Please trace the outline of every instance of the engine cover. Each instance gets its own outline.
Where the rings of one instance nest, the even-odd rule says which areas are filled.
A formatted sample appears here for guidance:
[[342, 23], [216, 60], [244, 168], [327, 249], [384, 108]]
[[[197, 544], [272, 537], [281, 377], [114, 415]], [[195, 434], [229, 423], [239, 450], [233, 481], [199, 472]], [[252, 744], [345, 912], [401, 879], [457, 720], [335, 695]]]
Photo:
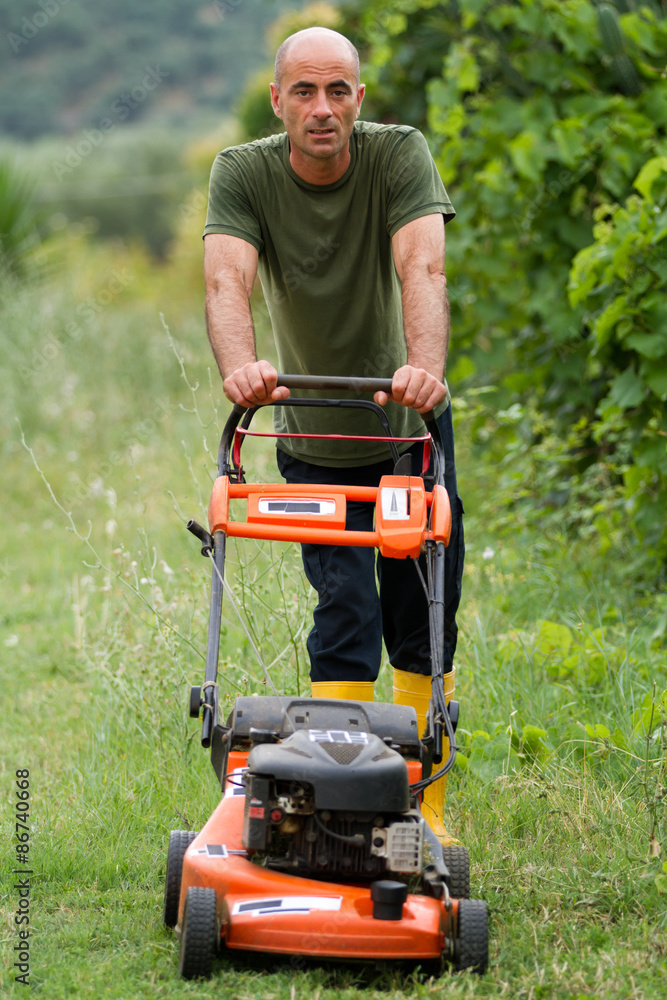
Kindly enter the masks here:
[[275, 870], [328, 878], [342, 877], [371, 879], [392, 873], [407, 875], [422, 871], [424, 822], [417, 809], [410, 809], [408, 770], [404, 758], [377, 735], [362, 731], [301, 729], [279, 743], [258, 743], [251, 750], [243, 780], [246, 788], [242, 840], [244, 846], [256, 853], [260, 863]]
[[248, 756], [249, 773], [254, 777], [272, 779], [276, 782], [305, 783], [312, 787], [314, 809], [353, 812], [402, 813], [410, 809], [409, 779], [405, 759], [373, 733], [310, 729], [298, 731], [279, 743], [256, 745]]

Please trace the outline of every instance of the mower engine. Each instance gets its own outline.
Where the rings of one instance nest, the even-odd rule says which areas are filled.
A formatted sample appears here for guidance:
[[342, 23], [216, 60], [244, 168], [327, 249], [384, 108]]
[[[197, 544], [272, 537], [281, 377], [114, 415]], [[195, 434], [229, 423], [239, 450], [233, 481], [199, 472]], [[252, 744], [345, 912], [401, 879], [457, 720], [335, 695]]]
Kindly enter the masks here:
[[248, 757], [248, 768], [244, 773], [245, 796], [243, 843], [248, 850], [263, 853], [266, 867], [303, 876], [372, 878], [391, 873], [404, 874], [419, 873], [422, 869], [424, 823], [418, 811], [410, 806], [408, 770], [404, 758], [376, 734], [362, 731], [302, 729], [282, 740], [255, 744]]

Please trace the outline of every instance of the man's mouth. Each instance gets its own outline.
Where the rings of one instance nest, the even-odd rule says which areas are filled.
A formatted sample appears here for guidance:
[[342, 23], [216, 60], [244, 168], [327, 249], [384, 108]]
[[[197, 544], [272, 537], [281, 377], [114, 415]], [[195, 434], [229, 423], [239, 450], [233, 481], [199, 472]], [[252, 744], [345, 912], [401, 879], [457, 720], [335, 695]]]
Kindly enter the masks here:
[[326, 136], [335, 134], [335, 130], [332, 128], [325, 128], [321, 129], [309, 129], [309, 134], [317, 136]]

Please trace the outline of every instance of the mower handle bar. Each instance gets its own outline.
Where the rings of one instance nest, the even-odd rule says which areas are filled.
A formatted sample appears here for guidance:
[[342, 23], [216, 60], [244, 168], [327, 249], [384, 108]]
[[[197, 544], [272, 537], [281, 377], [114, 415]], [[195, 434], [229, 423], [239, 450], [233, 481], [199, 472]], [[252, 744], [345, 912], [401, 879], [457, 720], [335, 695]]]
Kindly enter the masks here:
[[391, 394], [392, 378], [350, 377], [342, 376], [291, 375], [278, 375], [277, 386], [303, 390], [338, 390], [358, 392], [370, 392], [374, 393], [381, 391]]
[[[354, 376], [334, 376], [278, 374], [277, 386], [300, 390], [325, 390], [346, 391], [358, 393], [375, 393], [381, 391], [391, 395], [392, 379]], [[250, 411], [255, 412], [259, 407], [245, 407], [235, 402], [222, 434], [219, 450], [219, 475], [226, 474], [229, 452], [233, 436], [240, 421]], [[421, 414], [423, 421], [431, 435], [444, 473], [444, 456], [441, 436], [435, 417], [434, 412], [431, 410]], [[290, 399], [275, 402], [269, 401], [266, 405], [290, 405]], [[359, 401], [359, 405], [382, 410], [377, 404]], [[385, 419], [386, 429], [389, 437], [389, 427]], [[306, 403], [305, 399], [296, 402]], [[335, 401], [328, 401], [331, 406]], [[392, 452], [396, 448], [392, 445]]]
[[[214, 563], [206, 661], [205, 684], [203, 690], [202, 746], [210, 747], [218, 712], [217, 685], [218, 662], [221, 625], [221, 611], [226, 537], [223, 531], [215, 531], [211, 552], [208, 533], [204, 532], [206, 538], [199, 537]], [[379, 378], [303, 375], [284, 375], [280, 374], [276, 385], [299, 390], [329, 390], [374, 393], [380, 391], [391, 394], [392, 378]], [[248, 413], [251, 420], [252, 414], [258, 407], [247, 408], [235, 403], [222, 433], [219, 451], [219, 475], [227, 475], [230, 446], [239, 422]], [[431, 435], [439, 461], [439, 477], [441, 482], [444, 475], [444, 452], [441, 434], [432, 410], [421, 415], [424, 422]], [[444, 558], [444, 544], [438, 543], [435, 547], [440, 558]], [[436, 603], [444, 608], [444, 595], [440, 592], [436, 596]], [[359, 401], [359, 405], [382, 410], [377, 404]], [[335, 405], [335, 400], [323, 401], [323, 405]], [[275, 405], [289, 405], [289, 399]]]

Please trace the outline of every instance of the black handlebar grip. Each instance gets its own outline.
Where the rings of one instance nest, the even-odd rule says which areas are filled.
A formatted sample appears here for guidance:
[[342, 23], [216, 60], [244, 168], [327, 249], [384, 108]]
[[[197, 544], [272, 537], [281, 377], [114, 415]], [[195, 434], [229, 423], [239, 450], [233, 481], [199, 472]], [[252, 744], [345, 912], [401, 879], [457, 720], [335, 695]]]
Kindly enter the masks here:
[[303, 375], [282, 375], [278, 376], [278, 386], [284, 386], [291, 389], [310, 390], [339, 390], [357, 392], [374, 392], [381, 391], [391, 394], [392, 378], [382, 378]]

